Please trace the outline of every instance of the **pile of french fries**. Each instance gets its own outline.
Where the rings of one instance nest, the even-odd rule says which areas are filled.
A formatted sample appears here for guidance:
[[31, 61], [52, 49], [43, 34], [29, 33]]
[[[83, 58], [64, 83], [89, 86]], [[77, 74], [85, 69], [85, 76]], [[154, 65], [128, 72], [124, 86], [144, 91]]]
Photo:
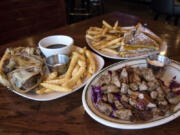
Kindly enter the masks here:
[[92, 47], [96, 49], [97, 50], [99, 50], [112, 53], [116, 55], [118, 55], [120, 52], [116, 49], [119, 48], [121, 46], [125, 45], [124, 40], [124, 32], [125, 34], [128, 30], [128, 29], [118, 26], [118, 21], [115, 22], [113, 26], [112, 26], [105, 21], [103, 19], [102, 24], [103, 24], [102, 28], [98, 27], [91, 27], [87, 30], [86, 37], [86, 38], [90, 40], [91, 42]]
[[90, 51], [85, 48], [83, 48], [78, 51], [73, 51], [69, 65], [69, 66], [66, 73], [62, 75], [61, 74], [59, 77], [57, 72], [53, 72], [47, 75], [47, 76], [44, 81], [40, 84], [41, 86], [42, 87], [35, 92], [38, 94], [44, 94], [54, 92], [70, 92], [76, 87], [80, 86], [86, 78], [90, 78], [92, 75], [92, 74], [96, 72], [96, 62], [94, 57]]

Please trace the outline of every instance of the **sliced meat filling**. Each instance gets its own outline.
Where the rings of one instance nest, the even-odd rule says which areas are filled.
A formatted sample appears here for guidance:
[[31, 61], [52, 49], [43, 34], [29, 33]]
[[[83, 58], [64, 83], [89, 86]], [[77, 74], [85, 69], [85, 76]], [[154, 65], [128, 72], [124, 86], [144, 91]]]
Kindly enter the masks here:
[[16, 89], [21, 90], [25, 91], [23, 90], [28, 90], [32, 88], [36, 85], [37, 85], [37, 84], [41, 77], [40, 71], [41, 70], [35, 67], [31, 67], [33, 68], [21, 69], [17, 69], [10, 73], [8, 76], [9, 79], [15, 90]]
[[41, 76], [42, 75], [38, 74], [34, 76], [29, 79], [25, 82], [21, 88], [22, 90], [26, 90], [32, 87], [37, 84], [39, 79]]

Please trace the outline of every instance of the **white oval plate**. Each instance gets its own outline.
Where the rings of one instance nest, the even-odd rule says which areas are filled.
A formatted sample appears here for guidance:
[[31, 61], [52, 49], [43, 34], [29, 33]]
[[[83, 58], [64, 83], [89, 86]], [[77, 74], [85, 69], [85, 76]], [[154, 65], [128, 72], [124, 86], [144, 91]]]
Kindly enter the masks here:
[[[115, 119], [105, 115], [96, 109], [95, 105], [94, 104], [91, 99], [91, 85], [93, 85], [97, 81], [101, 74], [108, 70], [116, 70], [125, 66], [129, 66], [138, 67], [136, 66], [142, 67], [146, 67], [146, 60], [142, 58], [143, 59], [139, 59], [126, 61], [116, 63], [105, 68], [94, 76], [88, 83], [85, 87], [83, 91], [82, 98], [82, 102], [84, 107], [86, 111], [93, 119], [102, 124], [111, 127], [121, 129], [139, 129], [148, 128], [164, 124], [180, 116], [180, 110], [177, 111], [172, 114], [166, 116], [160, 117], [144, 122], [140, 123], [136, 123], [128, 121]], [[180, 82], [180, 63], [179, 63], [175, 61], [171, 61], [171, 64], [166, 68], [165, 72], [162, 77], [163, 81], [164, 80], [170, 81], [175, 75], [177, 81]]]
[[128, 60], [133, 59], [142, 58], [155, 54], [159, 53], [165, 46], [168, 46], [165, 44], [161, 46], [159, 51], [152, 51], [146, 54], [134, 57], [121, 57], [112, 53], [107, 52], [98, 50], [94, 48], [91, 44], [91, 41], [87, 38], [85, 36], [86, 40], [86, 41], [89, 47], [98, 54], [104, 57], [111, 59], [121, 60], [125, 60], [130, 59]]
[[[32, 91], [31, 93], [31, 91], [26, 93], [20, 93], [14, 90], [11, 90], [15, 93], [21, 96], [32, 100], [41, 101], [48, 101], [63, 97], [64, 96], [68, 95], [78, 90], [84, 86], [87, 82], [90, 79], [85, 79], [83, 84], [76, 88], [71, 92], [66, 93], [56, 92], [46, 94], [40, 95], [39, 95]], [[99, 56], [94, 53], [92, 54], [94, 55], [97, 65], [97, 70], [96, 72], [100, 71], [103, 68], [104, 64], [104, 59], [100, 56]], [[81, 47], [73, 46], [73, 50], [79, 50], [80, 48]]]

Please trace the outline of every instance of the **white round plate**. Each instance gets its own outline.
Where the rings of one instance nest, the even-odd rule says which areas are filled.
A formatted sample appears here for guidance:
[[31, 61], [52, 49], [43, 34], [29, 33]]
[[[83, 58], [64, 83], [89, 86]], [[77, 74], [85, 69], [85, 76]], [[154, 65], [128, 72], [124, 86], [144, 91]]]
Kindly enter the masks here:
[[87, 38], [85, 36], [86, 40], [86, 41], [89, 47], [98, 54], [104, 57], [111, 59], [121, 60], [125, 60], [130, 59], [128, 60], [133, 59], [144, 58], [151, 55], [156, 54], [160, 52], [161, 48], [165, 48], [163, 47], [166, 46], [166, 44], [165, 44], [161, 46], [159, 51], [152, 51], [146, 54], [134, 57], [121, 57], [112, 53], [98, 50], [94, 48], [91, 44], [91, 41]]
[[[96, 83], [96, 82], [101, 75], [102, 74], [107, 71], [110, 70], [116, 70], [125, 66], [142, 67], [146, 67], [146, 60], [142, 58], [140, 59], [130, 60], [116, 63], [105, 68], [94, 76], [86, 85], [83, 91], [82, 98], [82, 102], [84, 107], [86, 111], [93, 119], [102, 124], [111, 127], [121, 129], [139, 129], [148, 128], [164, 124], [180, 116], [180, 110], [177, 111], [172, 114], [166, 116], [155, 118], [145, 122], [138, 123], [122, 120], [116, 119], [105, 115], [96, 109], [96, 108], [92, 100], [91, 94], [91, 86]], [[166, 81], [166, 80], [169, 81], [175, 76], [177, 81], [180, 82], [180, 63], [177, 62], [172, 60], [171, 63], [166, 69], [162, 77], [162, 79]]]
[[[20, 93], [14, 90], [11, 90], [15, 93], [21, 96], [32, 100], [41, 101], [48, 101], [63, 97], [64, 96], [68, 95], [78, 90], [84, 86], [88, 81], [90, 79], [85, 79], [83, 84], [73, 90], [72, 91], [72, 92], [65, 93], [57, 92], [50, 93], [41, 95], [39, 95], [32, 91], [31, 93], [31, 91], [26, 93]], [[94, 53], [92, 54], [94, 55], [97, 65], [97, 70], [96, 72], [100, 71], [103, 68], [104, 64], [104, 59], [100, 56], [99, 56]], [[81, 47], [73, 46], [73, 50], [79, 50], [80, 48]]]

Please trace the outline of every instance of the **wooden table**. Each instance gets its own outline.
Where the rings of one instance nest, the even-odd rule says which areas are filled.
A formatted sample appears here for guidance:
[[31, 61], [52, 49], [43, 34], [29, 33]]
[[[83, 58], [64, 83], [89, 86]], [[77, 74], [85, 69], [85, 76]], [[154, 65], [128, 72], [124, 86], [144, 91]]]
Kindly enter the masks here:
[[[82, 105], [81, 97], [83, 88], [72, 94], [56, 100], [45, 102], [39, 102], [26, 99], [15, 94], [8, 90], [4, 87], [0, 85], [0, 135], [70, 135], [68, 134], [75, 135], [115, 135], [119, 134], [124, 135], [165, 135], [178, 135], [180, 132], [180, 117], [170, 123], [166, 124], [156, 127], [148, 129], [138, 130], [122, 130], [110, 128], [102, 125], [98, 123], [90, 117], [88, 115], [85, 111]], [[94, 18], [78, 23], [67, 26], [57, 29], [53, 30], [49, 32], [38, 35], [33, 36], [19, 41], [14, 42], [0, 46], [0, 55], [2, 56], [6, 48], [10, 47], [23, 46], [37, 46], [38, 41], [42, 38], [49, 35], [61, 34], [65, 34], [73, 37], [75, 41], [75, 44], [82, 47], [87, 45], [84, 38], [85, 33], [89, 26], [97, 26], [101, 25], [102, 18], [106, 20], [112, 24], [115, 20], [119, 20], [120, 24], [124, 26], [136, 24], [140, 20], [133, 16], [123, 14], [119, 13], [112, 13]], [[141, 21], [147, 23], [149, 28], [167, 41], [169, 46], [167, 55], [171, 58], [175, 60], [180, 61], [180, 28], [168, 25], [153, 21], [147, 20]], [[117, 62], [116, 60], [105, 59], [105, 66]]]

